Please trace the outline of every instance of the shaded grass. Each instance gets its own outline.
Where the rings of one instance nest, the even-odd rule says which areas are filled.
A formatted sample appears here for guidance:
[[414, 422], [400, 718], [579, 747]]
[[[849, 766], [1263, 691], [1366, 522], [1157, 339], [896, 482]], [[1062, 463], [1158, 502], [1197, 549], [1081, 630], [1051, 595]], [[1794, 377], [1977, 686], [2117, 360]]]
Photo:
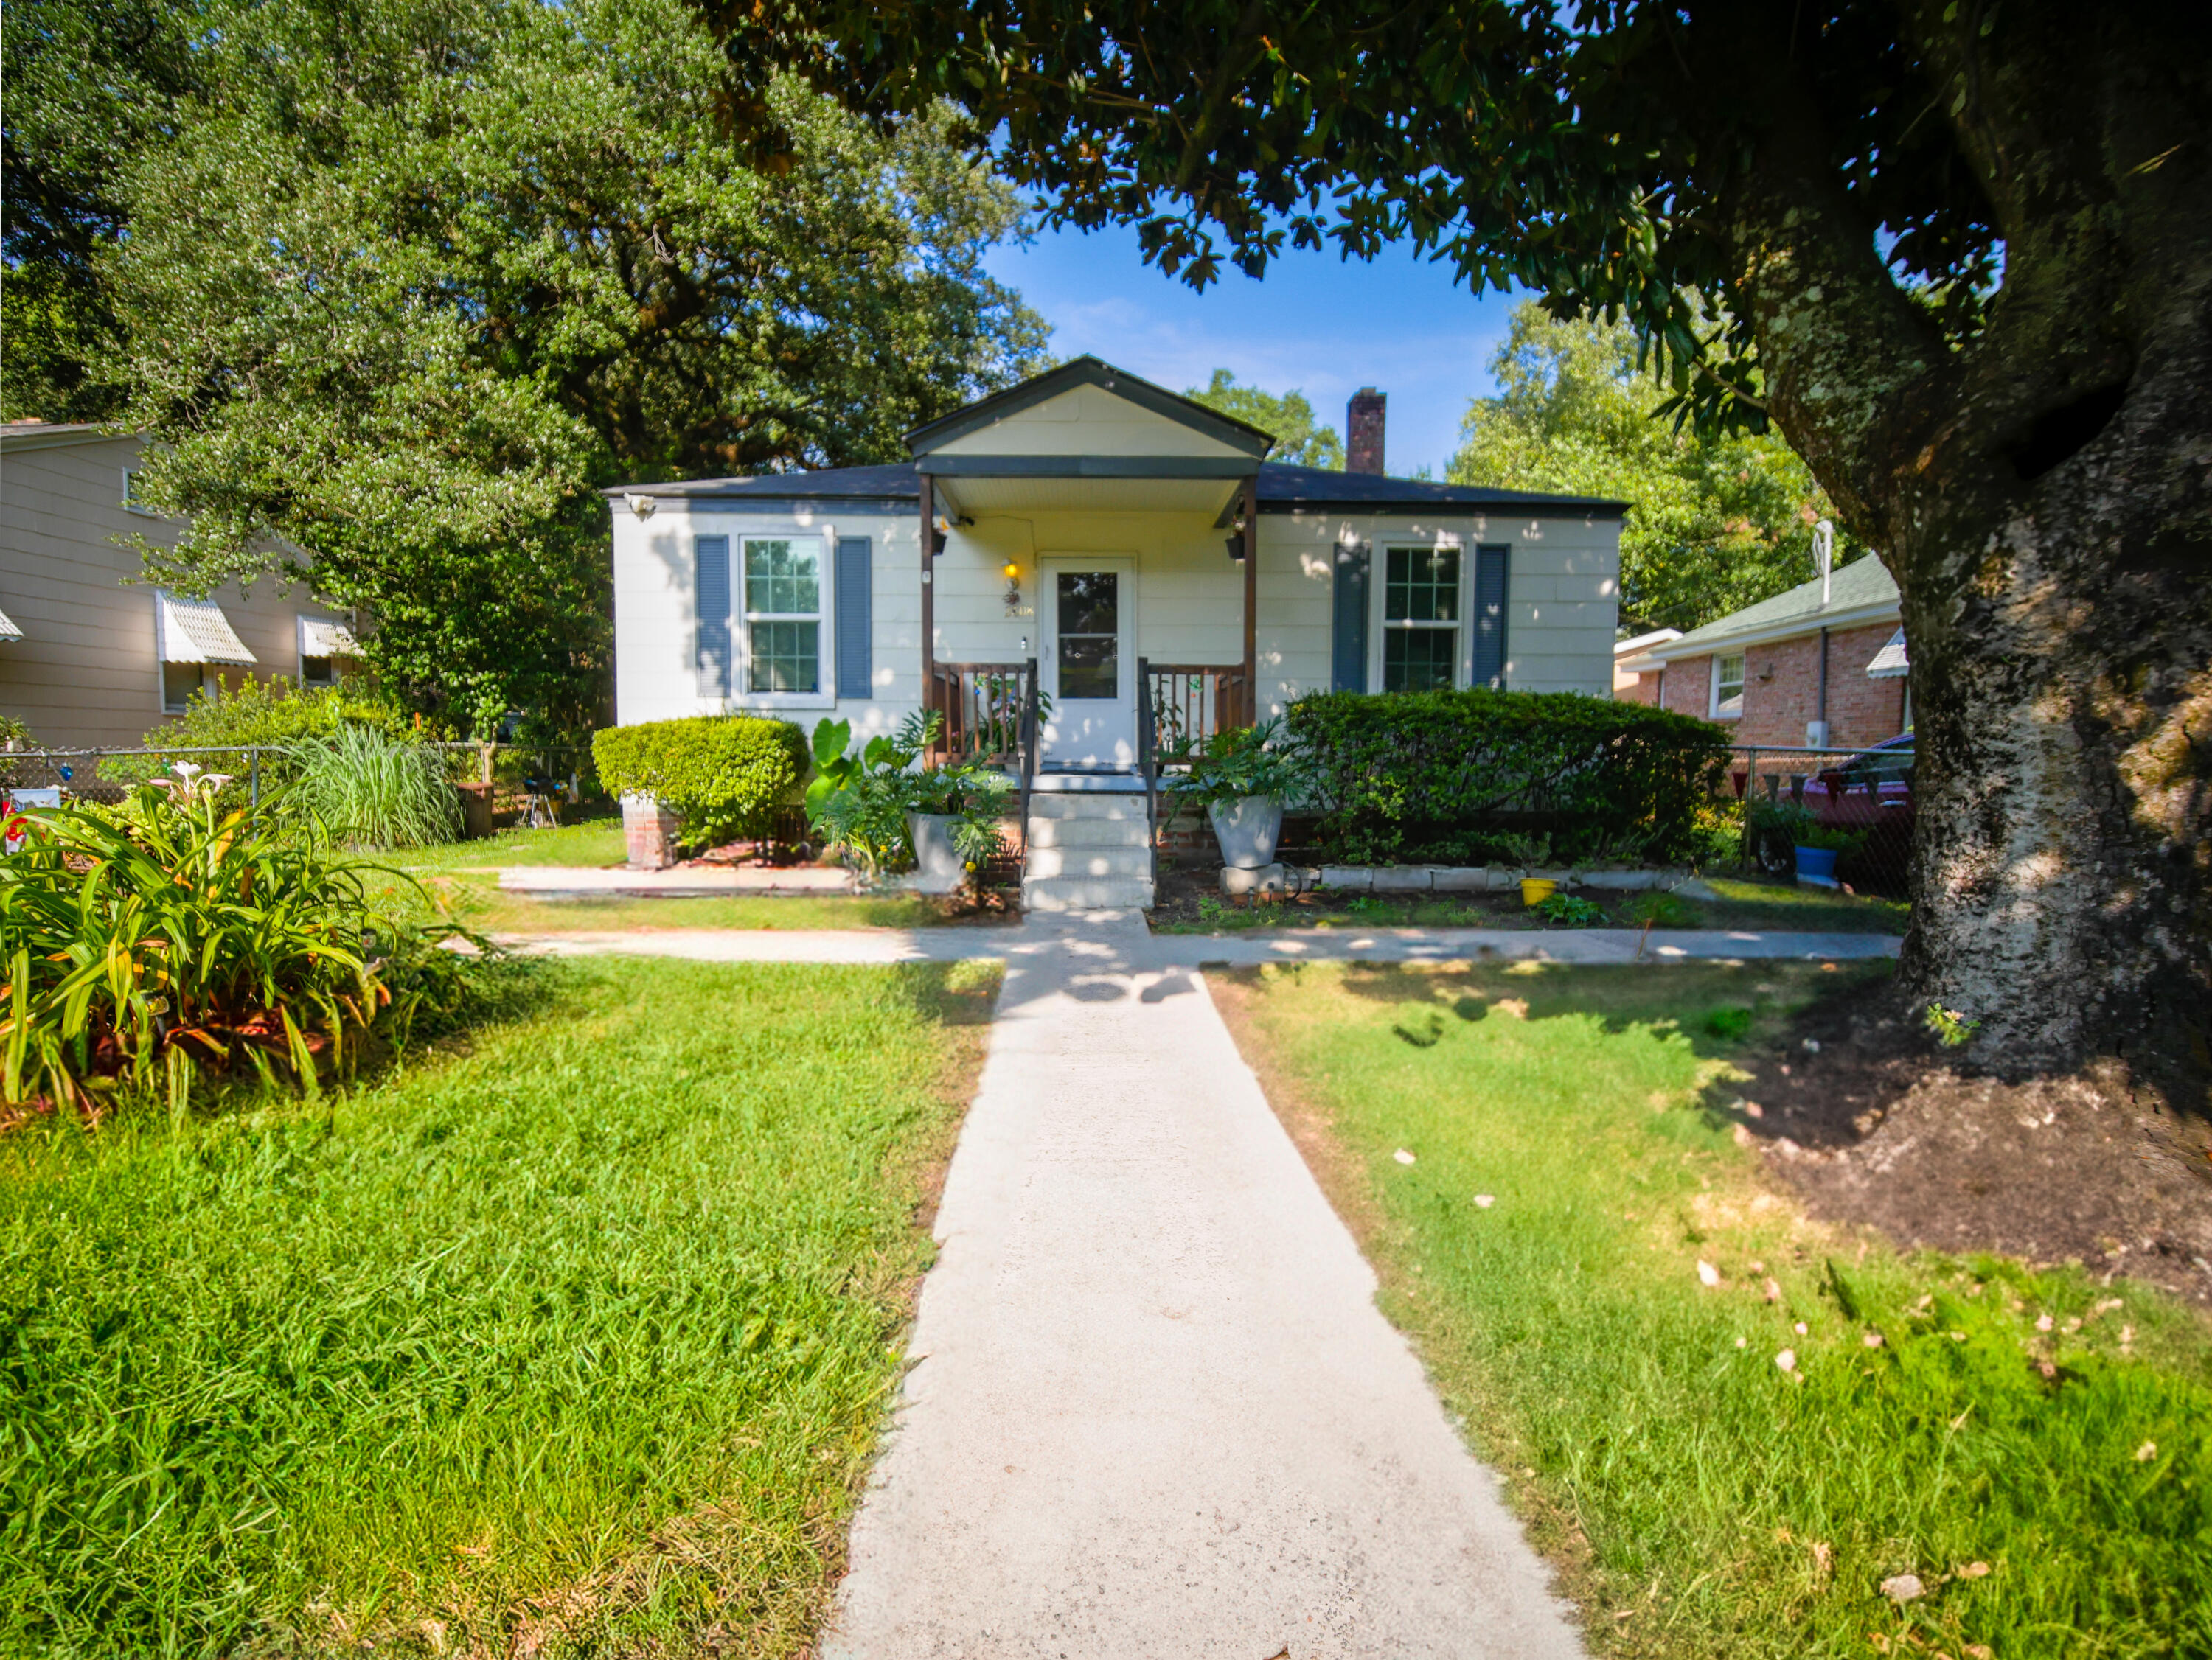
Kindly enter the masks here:
[[1720, 897], [1698, 905], [1698, 927], [1763, 931], [1837, 931], [1904, 934], [1911, 917], [1907, 902], [1870, 895], [1844, 895], [1774, 881], [1708, 876], [1706, 880]]
[[[1379, 1269], [1385, 1311], [1410, 1333], [1481, 1454], [1503, 1466], [1538, 1542], [1565, 1569], [1595, 1649], [1621, 1655], [2172, 1656], [2212, 1652], [2212, 1348], [2194, 1317], [2150, 1290], [1996, 1260], [1899, 1256], [1872, 1239], [1818, 1227], [1765, 1185], [1711, 1105], [1732, 1095], [1729, 1056], [1767, 1037], [1822, 972], [1815, 964], [1577, 970], [1529, 964], [1463, 972], [1310, 966], [1216, 978], [1221, 999], [1270, 1093]], [[1900, 1607], [1881, 1594], [1883, 1579], [1911, 1572], [1927, 1594]]]
[[[1546, 926], [1515, 894], [1501, 894], [1478, 899], [1459, 896], [1337, 894], [1325, 890], [1279, 903], [1232, 904], [1208, 895], [1199, 899], [1197, 917], [1155, 918], [1155, 933], [1208, 936], [1279, 928], [1465, 927], [1517, 930]], [[1707, 877], [1720, 898], [1712, 901], [1679, 900], [1656, 927], [1773, 931], [1904, 933], [1910, 907], [1901, 901], [1799, 889], [1790, 884]], [[1641, 894], [1576, 889], [1574, 895], [1599, 905], [1604, 919], [1592, 926], [1641, 927], [1643, 918], [1634, 911]]]
[[968, 1095], [996, 978], [982, 967], [863, 969], [627, 962], [562, 966], [549, 1007], [343, 1099], [193, 1123], [15, 1133], [0, 1152], [0, 1650], [126, 1655], [317, 1651], [374, 1640], [380, 1652], [626, 1651], [715, 1642], [725, 1654], [791, 1654], [810, 1640], [841, 1556], [843, 1526], [900, 1370], [898, 1334], [928, 1246], [912, 1222]]

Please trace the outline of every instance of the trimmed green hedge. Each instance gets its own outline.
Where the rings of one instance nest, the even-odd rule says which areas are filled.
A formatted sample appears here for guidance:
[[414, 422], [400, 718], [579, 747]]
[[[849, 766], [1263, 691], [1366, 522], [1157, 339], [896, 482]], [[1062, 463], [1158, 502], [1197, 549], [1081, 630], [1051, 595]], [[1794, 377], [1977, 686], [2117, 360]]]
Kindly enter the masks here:
[[1673, 860], [1695, 857], [1702, 846], [1697, 815], [1726, 766], [1728, 734], [1712, 724], [1641, 705], [1575, 694], [1469, 690], [1380, 694], [1316, 693], [1290, 704], [1285, 724], [1314, 767], [1321, 843], [1330, 854], [1355, 863], [1524, 862], [1533, 838], [1549, 839], [1540, 862], [1564, 863], [1602, 857]]
[[601, 784], [611, 795], [653, 795], [682, 817], [687, 845], [711, 846], [769, 833], [777, 809], [793, 804], [810, 762], [805, 738], [796, 724], [738, 714], [691, 718], [600, 730], [593, 737], [593, 752]]

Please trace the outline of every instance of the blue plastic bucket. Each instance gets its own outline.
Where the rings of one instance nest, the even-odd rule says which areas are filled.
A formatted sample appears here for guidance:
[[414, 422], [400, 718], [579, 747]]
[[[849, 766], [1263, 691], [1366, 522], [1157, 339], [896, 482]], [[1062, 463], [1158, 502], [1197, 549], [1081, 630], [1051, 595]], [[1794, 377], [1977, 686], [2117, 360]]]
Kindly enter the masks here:
[[1818, 849], [1800, 845], [1795, 848], [1796, 874], [1801, 877], [1828, 881], [1834, 881], [1838, 852], [1832, 849]]

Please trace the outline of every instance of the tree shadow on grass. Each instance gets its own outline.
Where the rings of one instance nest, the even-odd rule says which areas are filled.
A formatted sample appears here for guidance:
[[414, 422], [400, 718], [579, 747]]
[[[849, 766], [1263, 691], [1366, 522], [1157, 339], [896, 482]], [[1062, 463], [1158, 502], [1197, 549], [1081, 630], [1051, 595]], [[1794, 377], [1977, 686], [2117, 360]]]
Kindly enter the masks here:
[[[1696, 1106], [1710, 1124], [1773, 1140], [1789, 1131], [1747, 1108], [1803, 1069], [1790, 1048], [1810, 1009], [1845, 1011], [1881, 998], [1893, 966], [1886, 961], [1832, 964], [1788, 962], [1572, 965], [1528, 962], [1440, 966], [1355, 962], [1342, 965], [1336, 984], [1351, 997], [1397, 1009], [1392, 1033], [1410, 1047], [1428, 1049], [1443, 1041], [1455, 1025], [1479, 1023], [1501, 1010], [1533, 1024], [1559, 1018], [1594, 1019], [1608, 1035], [1653, 1031], [1679, 1036], [1701, 1062], [1727, 1062], [1729, 1070], [1705, 1085]], [[1305, 966], [1283, 966], [1251, 973], [1297, 974], [1313, 971]], [[1852, 1114], [1847, 1111], [1840, 1120], [1847, 1133]]]

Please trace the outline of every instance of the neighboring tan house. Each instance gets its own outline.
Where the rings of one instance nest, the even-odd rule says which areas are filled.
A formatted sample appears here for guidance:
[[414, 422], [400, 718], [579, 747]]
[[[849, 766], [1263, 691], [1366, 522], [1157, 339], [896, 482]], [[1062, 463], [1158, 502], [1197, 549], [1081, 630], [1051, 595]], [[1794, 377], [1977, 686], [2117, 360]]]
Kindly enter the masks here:
[[1613, 695], [1616, 700], [1653, 704], [1656, 700], [1656, 685], [1645, 685], [1644, 676], [1628, 665], [1654, 647], [1681, 638], [1681, 630], [1665, 628], [1618, 641], [1613, 647]]
[[1907, 657], [1896, 584], [1879, 559], [1870, 554], [1774, 597], [1622, 658], [1620, 668], [1640, 676], [1636, 700], [1729, 724], [1736, 743], [1762, 746], [1857, 748], [1899, 736], [1911, 728]]
[[268, 578], [246, 594], [230, 583], [204, 601], [190, 600], [139, 582], [141, 556], [116, 539], [137, 531], [156, 543], [173, 545], [180, 526], [132, 502], [141, 439], [99, 427], [25, 421], [0, 426], [0, 712], [24, 721], [35, 743], [60, 747], [132, 748], [200, 688], [234, 684], [248, 673], [319, 685], [338, 678], [356, 649], [343, 616], [298, 587], [285, 594]]
[[[1195, 670], [1228, 717], [1276, 714], [1302, 691], [1479, 686], [1607, 695], [1611, 687], [1622, 503], [1387, 478], [1380, 474], [1382, 397], [1355, 398], [1356, 456], [1373, 470], [1340, 472], [1267, 463], [1267, 434], [1086, 356], [915, 431], [906, 463], [629, 487], [607, 492], [612, 502], [617, 718], [623, 724], [739, 709], [853, 718], [857, 731], [883, 730], [933, 695], [957, 702], [974, 669], [1011, 670], [1035, 657], [1050, 709], [1041, 745], [1042, 764], [1125, 769], [1136, 760], [1139, 659], [1164, 677]], [[926, 571], [921, 552], [926, 524], [936, 550]]]

